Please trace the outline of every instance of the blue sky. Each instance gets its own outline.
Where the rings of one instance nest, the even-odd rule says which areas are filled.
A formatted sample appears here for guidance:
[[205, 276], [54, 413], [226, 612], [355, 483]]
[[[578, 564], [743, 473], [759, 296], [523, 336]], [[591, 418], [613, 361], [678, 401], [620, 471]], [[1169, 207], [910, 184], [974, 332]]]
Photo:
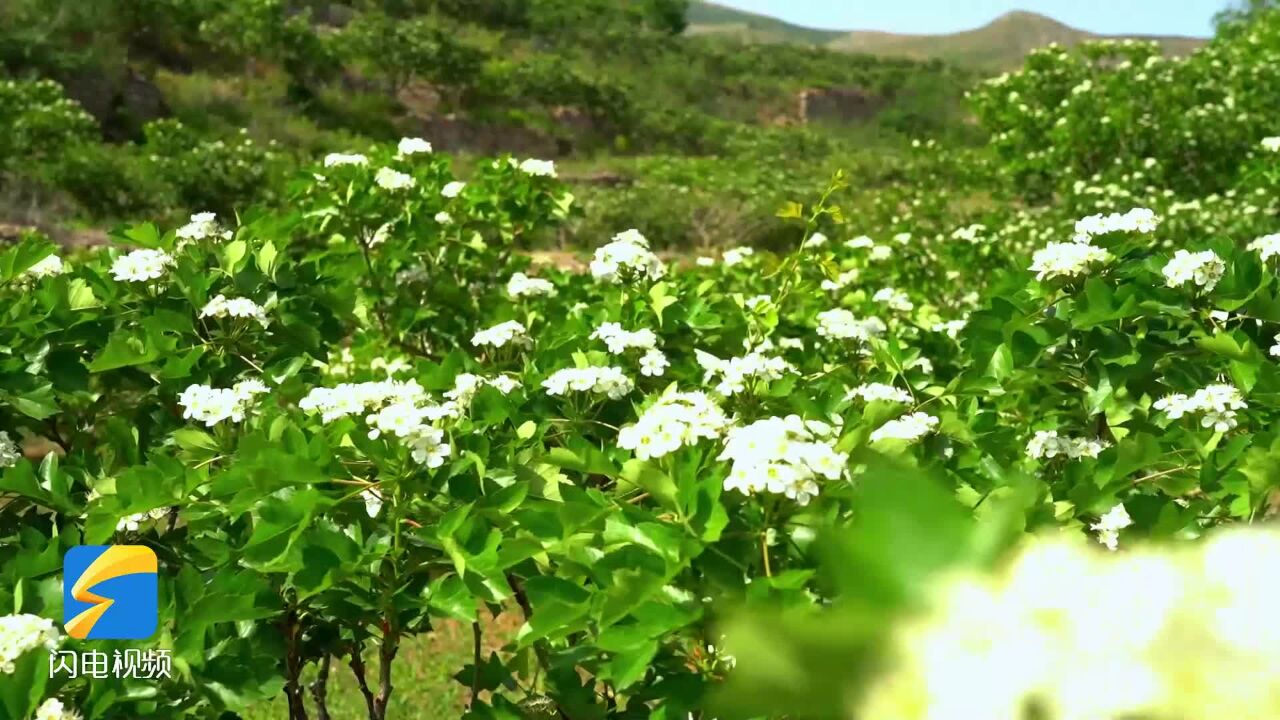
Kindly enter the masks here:
[[804, 26], [844, 30], [873, 30], [908, 33], [947, 33], [979, 27], [1009, 10], [1027, 10], [1047, 15], [1074, 27], [1105, 34], [1162, 34], [1208, 36], [1212, 31], [1211, 20], [1215, 13], [1230, 4], [1229, 0], [712, 0], [720, 4], [776, 17]]

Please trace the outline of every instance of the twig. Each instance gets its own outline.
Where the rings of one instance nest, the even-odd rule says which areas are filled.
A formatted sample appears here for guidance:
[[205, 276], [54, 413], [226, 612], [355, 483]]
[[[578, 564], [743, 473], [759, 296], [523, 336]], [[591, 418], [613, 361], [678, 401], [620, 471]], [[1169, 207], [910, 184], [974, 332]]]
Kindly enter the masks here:
[[362, 656], [363, 647], [359, 644], [352, 647], [349, 665], [356, 678], [358, 686], [365, 701], [369, 720], [377, 720], [375, 698], [367, 682], [365, 665]]
[[329, 710], [327, 706], [327, 686], [330, 669], [331, 656], [326, 652], [319, 663], [317, 677], [310, 687], [317, 713], [317, 720], [330, 720]]
[[472, 622], [473, 646], [473, 675], [471, 685], [471, 698], [469, 707], [474, 708], [480, 690], [481, 678], [482, 646], [482, 629], [478, 620]]

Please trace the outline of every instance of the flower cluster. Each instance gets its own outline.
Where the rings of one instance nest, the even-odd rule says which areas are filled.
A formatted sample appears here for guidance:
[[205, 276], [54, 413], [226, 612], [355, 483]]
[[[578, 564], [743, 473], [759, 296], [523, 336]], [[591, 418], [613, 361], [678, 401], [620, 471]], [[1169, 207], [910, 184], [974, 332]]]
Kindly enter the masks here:
[[200, 317], [205, 318], [245, 318], [254, 320], [264, 328], [268, 326], [270, 322], [265, 310], [254, 302], [246, 298], [228, 298], [220, 294], [209, 301], [200, 312]]
[[860, 274], [859, 270], [855, 268], [842, 272], [834, 279], [828, 278], [822, 280], [820, 287], [825, 291], [833, 292], [843, 289], [858, 279]]
[[391, 168], [384, 167], [379, 169], [375, 175], [375, 183], [382, 189], [393, 192], [408, 190], [416, 186], [416, 180], [410, 175], [395, 170]]
[[618, 447], [632, 451], [638, 459], [646, 460], [667, 455], [682, 447], [695, 444], [701, 439], [716, 439], [728, 424], [728, 420], [719, 406], [707, 394], [700, 392], [680, 392], [672, 391], [662, 396], [659, 400], [644, 411], [635, 423], [622, 428], [618, 436]]
[[835, 429], [823, 422], [802, 420], [799, 416], [791, 415], [784, 418], [772, 417], [757, 421], [745, 426], [731, 428], [726, 434], [724, 450], [717, 459], [733, 461], [730, 473], [724, 483], [725, 490], [735, 490], [747, 495], [766, 492], [785, 496], [804, 506], [821, 491], [816, 479], [838, 480], [844, 473], [848, 459], [847, 454], [834, 450]]
[[399, 156], [408, 156], [416, 154], [427, 154], [432, 152], [433, 148], [430, 142], [420, 138], [402, 138], [399, 142], [397, 147]]
[[884, 288], [875, 293], [872, 299], [875, 302], [883, 304], [891, 310], [898, 312], [909, 312], [914, 309], [914, 305], [906, 293], [892, 288]]
[[874, 316], [863, 319], [857, 319], [850, 311], [843, 309], [835, 309], [817, 313], [818, 326], [816, 331], [821, 337], [831, 340], [847, 340], [866, 341], [874, 337], [878, 337], [884, 334], [887, 328], [883, 321]]
[[323, 161], [324, 168], [328, 168], [353, 165], [354, 166], [364, 166], [368, 164], [368, 160], [365, 155], [357, 154], [331, 153], [326, 156]]
[[861, 385], [848, 392], [846, 399], [860, 398], [866, 402], [887, 402], [905, 404], [913, 403], [913, 398], [908, 392], [887, 384], [879, 383], [870, 383]]
[[658, 257], [651, 252], [648, 240], [637, 230], [632, 229], [614, 236], [611, 242], [597, 249], [590, 264], [590, 272], [596, 280], [615, 284], [635, 279], [658, 280], [666, 274], [666, 267]]
[[22, 274], [22, 278], [33, 281], [61, 275], [65, 273], [65, 266], [63, 261], [58, 255], [50, 255], [36, 263], [29, 268]]
[[1280, 256], [1280, 233], [1275, 234], [1271, 234], [1260, 237], [1253, 241], [1248, 245], [1248, 249], [1258, 252], [1262, 261], [1265, 262], [1274, 257]]
[[320, 412], [324, 424], [340, 418], [363, 413], [372, 408], [378, 407], [386, 403], [411, 402], [423, 399], [427, 393], [415, 380], [404, 382], [393, 380], [374, 382], [344, 383], [332, 388], [314, 388], [299, 403], [299, 408], [308, 413]]
[[1090, 238], [1118, 232], [1134, 232], [1142, 234], [1150, 234], [1158, 228], [1161, 220], [1152, 210], [1145, 208], [1135, 208], [1123, 214], [1113, 213], [1105, 216], [1100, 214], [1083, 218], [1075, 223], [1076, 242], [1088, 243]]
[[725, 265], [730, 267], [735, 266], [744, 262], [750, 257], [754, 255], [754, 249], [746, 246], [725, 250], [721, 256]]
[[126, 516], [117, 521], [116, 532], [137, 532], [143, 523], [150, 521], [156, 521], [165, 518], [169, 513], [169, 508], [162, 507], [147, 511]]
[[115, 259], [110, 270], [111, 274], [117, 281], [128, 282], [146, 282], [159, 279], [174, 262], [173, 257], [163, 251], [154, 249], [139, 249]]
[[1179, 287], [1191, 282], [1208, 292], [1213, 290], [1225, 272], [1225, 265], [1221, 258], [1211, 250], [1207, 250], [1193, 253], [1186, 250], [1178, 250], [1173, 257], [1162, 269], [1168, 287]]
[[884, 440], [900, 440], [908, 442], [914, 442], [935, 430], [940, 422], [937, 418], [922, 412], [916, 412], [887, 422], [871, 433], [870, 441], [874, 443]]
[[445, 397], [461, 406], [469, 405], [477, 392], [483, 387], [492, 387], [505, 395], [520, 387], [520, 382], [514, 378], [507, 375], [500, 375], [490, 378], [468, 373], [464, 373], [456, 376], [453, 388], [445, 393]]
[[550, 281], [539, 278], [530, 277], [522, 273], [516, 272], [509, 280], [507, 286], [507, 292], [510, 297], [515, 298], [530, 296], [555, 296], [556, 288]]
[[460, 181], [453, 181], [446, 184], [441, 191], [441, 195], [446, 198], [451, 199], [458, 197], [465, 188], [467, 183]]
[[1152, 407], [1165, 413], [1169, 419], [1176, 420], [1187, 414], [1201, 413], [1201, 427], [1212, 428], [1218, 432], [1226, 432], [1238, 426], [1237, 411], [1248, 407], [1238, 389], [1230, 384], [1218, 383], [1198, 390], [1190, 396], [1183, 394], [1172, 394], [1156, 401]]
[[189, 243], [215, 237], [227, 239], [231, 236], [230, 231], [223, 231], [217, 223], [216, 214], [211, 212], [204, 212], [191, 215], [188, 223], [176, 230], [176, 236], [179, 240], [179, 248]]
[[587, 392], [605, 395], [611, 399], [617, 400], [629, 394], [634, 389], [634, 383], [625, 374], [621, 368], [593, 366], [582, 368], [569, 368], [558, 370], [543, 381], [542, 386], [549, 395], [556, 396], [565, 395], [568, 391]]
[[1111, 261], [1112, 255], [1108, 250], [1080, 242], [1053, 242], [1034, 252], [1029, 270], [1036, 273], [1036, 279], [1040, 281], [1061, 277], [1070, 278], [1083, 275], [1094, 265], [1104, 265]]
[[268, 388], [259, 380], [249, 379], [238, 383], [231, 388], [214, 388], [206, 385], [194, 384], [187, 387], [180, 395], [178, 400], [180, 405], [184, 409], [183, 418], [203, 422], [206, 426], [211, 427], [222, 421], [242, 422], [255, 401], [256, 396], [268, 392]]
[[619, 323], [605, 322], [595, 329], [589, 339], [597, 340], [603, 340], [611, 354], [620, 355], [631, 349], [640, 349], [647, 350], [655, 348], [657, 344], [657, 338], [654, 332], [648, 328], [635, 331], [626, 331]]
[[719, 377], [715, 390], [720, 395], [727, 397], [746, 391], [749, 383], [760, 381], [767, 382], [780, 379], [787, 374], [798, 372], [793, 365], [780, 357], [767, 355], [764, 348], [756, 348], [745, 355], [724, 360], [700, 350], [695, 350], [695, 358], [704, 371], [704, 385]]
[[408, 447], [414, 460], [430, 468], [439, 468], [451, 453], [451, 446], [445, 442], [444, 431], [431, 423], [456, 415], [456, 407], [448, 403], [444, 405], [420, 405], [412, 400], [403, 400], [385, 406], [365, 418], [370, 429], [367, 436], [371, 439], [378, 439], [384, 434], [394, 437]]
[[61, 639], [53, 621], [32, 614], [18, 614], [16, 615], [0, 616], [0, 675], [8, 675], [14, 673], [17, 660], [26, 653], [40, 647], [50, 650], [55, 648]]
[[1096, 532], [1098, 542], [1112, 551], [1117, 550], [1119, 538], [1119, 531], [1132, 525], [1132, 520], [1123, 504], [1117, 504], [1101, 517], [1098, 522], [1090, 526], [1090, 529]]
[[516, 321], [506, 321], [495, 326], [476, 332], [472, 338], [472, 344], [478, 347], [490, 346], [496, 348], [500, 348], [510, 344], [528, 347], [532, 342], [524, 325]]
[[42, 703], [37, 709], [33, 720], [80, 720], [81, 716], [78, 712], [68, 708], [57, 698], [49, 698]]
[[539, 160], [530, 158], [525, 160], [518, 165], [518, 169], [522, 172], [530, 176], [555, 178], [557, 173], [554, 161]]
[[0, 469], [8, 468], [14, 466], [23, 458], [23, 454], [17, 443], [12, 440], [7, 431], [0, 431]]
[[1027, 455], [1034, 459], [1052, 459], [1060, 456], [1075, 460], [1083, 457], [1096, 458], [1109, 445], [1096, 439], [1062, 437], [1055, 431], [1037, 431], [1027, 445], [1026, 450]]
[[907, 626], [895, 637], [890, 669], [872, 685], [856, 717], [935, 720], [946, 718], [1023, 718], [1032, 707], [1044, 718], [1268, 718], [1280, 715], [1280, 630], [1271, 618], [1280, 599], [1280, 584], [1257, 568], [1269, 566], [1280, 553], [1280, 533], [1242, 527], [1171, 550], [1137, 550], [1120, 554], [1098, 553], [1083, 545], [1058, 539], [1040, 541], [1025, 549], [1006, 570], [994, 577], [956, 576], [935, 591], [932, 612]]

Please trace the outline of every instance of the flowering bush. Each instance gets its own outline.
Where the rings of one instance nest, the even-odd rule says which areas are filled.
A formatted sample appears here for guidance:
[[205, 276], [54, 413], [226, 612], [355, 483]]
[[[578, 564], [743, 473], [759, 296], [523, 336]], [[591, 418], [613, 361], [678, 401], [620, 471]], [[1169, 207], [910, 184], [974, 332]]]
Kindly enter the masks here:
[[[782, 207], [776, 232], [790, 239], [785, 254], [739, 246], [689, 262], [659, 258], [640, 227], [589, 238], [592, 260], [584, 273], [533, 266], [518, 250], [561, 224], [576, 204], [548, 161], [508, 158], [479, 162], [464, 181], [426, 140], [330, 154], [289, 183], [281, 208], [198, 214], [173, 229], [142, 225], [120, 229], [112, 246], [68, 256], [34, 235], [0, 253], [0, 466], [0, 608], [0, 706], [12, 717], [74, 713], [95, 717], [219, 717], [283, 692], [294, 719], [324, 700], [329, 672], [352, 672], [373, 720], [395, 716], [389, 669], [404, 641], [450, 622], [469, 623], [477, 639], [474, 660], [456, 676], [471, 691], [467, 717], [714, 717], [714, 691], [732, 672], [747, 681], [742, 714], [847, 715], [876, 667], [887, 668], [886, 717], [943, 717], [927, 705], [932, 639], [950, 648], [948, 613], [988, 612], [943, 598], [937, 633], [892, 635], [890, 620], [930, 606], [925, 580], [954, 565], [990, 566], [1023, 531], [1082, 537], [1099, 553], [1127, 553], [1138, 538], [1191, 539], [1274, 512], [1280, 380], [1272, 357], [1280, 316], [1265, 165], [1235, 188], [1202, 198], [1129, 180], [1068, 186], [1059, 204], [964, 207], [946, 190], [910, 183], [851, 204], [843, 174], [816, 201]], [[43, 662], [59, 638], [44, 621], [60, 615], [59, 560], [67, 546], [111, 542], [149, 544], [161, 558], [161, 629], [152, 641], [103, 643], [104, 648], [160, 647], [173, 651], [175, 674], [162, 682], [46, 678]], [[1031, 697], [1050, 708], [1075, 678], [1053, 673], [1075, 646], [1055, 650], [992, 703]], [[736, 607], [746, 615], [785, 608], [768, 632], [775, 663], [751, 649], [751, 622], [722, 642], [723, 620]], [[952, 172], [962, 157], [924, 143], [914, 150], [922, 180]], [[496, 653], [485, 651], [486, 614], [513, 614], [520, 631]], [[818, 606], [851, 621], [825, 634], [802, 626]], [[956, 184], [1002, 183], [1026, 170], [1012, 161]], [[1099, 712], [1167, 707], [1150, 686], [1138, 702], [1099, 705]], [[1079, 562], [1080, 578], [1110, 561]], [[1004, 608], [1003, 590], [980, 586]]]

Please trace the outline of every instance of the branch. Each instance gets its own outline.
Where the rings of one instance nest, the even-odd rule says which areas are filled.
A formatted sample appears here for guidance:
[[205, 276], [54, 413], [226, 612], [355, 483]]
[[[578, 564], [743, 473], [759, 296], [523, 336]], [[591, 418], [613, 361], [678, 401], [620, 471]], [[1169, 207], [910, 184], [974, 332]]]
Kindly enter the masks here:
[[327, 704], [327, 686], [330, 669], [331, 656], [326, 652], [320, 661], [316, 679], [311, 685], [312, 696], [317, 710], [317, 720], [331, 720]]
[[478, 694], [480, 690], [481, 677], [482, 633], [481, 624], [477, 621], [472, 622], [473, 646], [473, 674], [471, 686], [471, 694], [470, 707], [473, 707], [478, 698]]
[[284, 619], [284, 631], [287, 651], [286, 660], [286, 682], [285, 687], [289, 710], [289, 720], [308, 720], [303, 689], [300, 683], [300, 678], [303, 662], [298, 644], [299, 627], [296, 612], [291, 609]]
[[377, 713], [375, 720], [385, 720], [390, 698], [393, 690], [392, 681], [392, 667], [394, 659], [398, 651], [398, 636], [387, 622], [384, 626], [384, 636], [380, 645], [379, 692], [375, 702]]
[[362, 647], [359, 643], [352, 647], [349, 665], [356, 678], [358, 686], [365, 701], [369, 720], [377, 720], [376, 705], [374, 696], [368, 685], [366, 677], [366, 668], [362, 656]]

